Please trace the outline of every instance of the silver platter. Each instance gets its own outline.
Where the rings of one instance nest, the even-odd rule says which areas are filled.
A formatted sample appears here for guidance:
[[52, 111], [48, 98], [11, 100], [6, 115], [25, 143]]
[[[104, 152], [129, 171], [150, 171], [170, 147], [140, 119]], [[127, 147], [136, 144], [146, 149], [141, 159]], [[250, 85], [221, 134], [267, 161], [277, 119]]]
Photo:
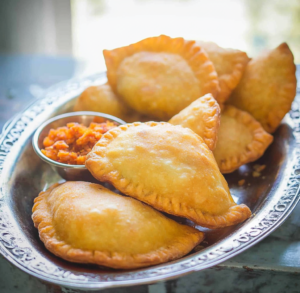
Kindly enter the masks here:
[[[48, 90], [43, 98], [36, 101], [6, 125], [0, 138], [0, 252], [8, 260], [22, 270], [40, 279], [66, 287], [82, 289], [94, 289], [147, 284], [179, 277], [190, 272], [202, 270], [218, 264], [240, 253], [260, 241], [280, 225], [291, 212], [299, 200], [300, 158], [300, 115], [298, 101], [294, 101], [292, 109], [276, 132], [273, 144], [269, 148], [263, 157], [255, 163], [244, 166], [226, 177], [235, 200], [239, 203], [246, 203], [252, 210], [253, 216], [245, 222], [237, 226], [213, 231], [207, 231], [206, 241], [199, 251], [194, 251], [184, 258], [165, 264], [144, 269], [129, 271], [120, 271], [92, 266], [73, 264], [56, 257], [46, 250], [38, 235], [31, 219], [31, 211], [34, 199], [40, 191], [62, 179], [52, 170], [49, 165], [40, 160], [34, 153], [31, 142], [34, 131], [46, 120], [56, 115], [71, 111], [77, 96], [88, 86], [105, 82], [107, 77], [102, 73], [85, 79], [69, 81], [58, 85]], [[266, 165], [261, 176], [255, 178], [252, 175], [254, 164]], [[246, 183], [239, 187], [238, 180], [245, 179]]]

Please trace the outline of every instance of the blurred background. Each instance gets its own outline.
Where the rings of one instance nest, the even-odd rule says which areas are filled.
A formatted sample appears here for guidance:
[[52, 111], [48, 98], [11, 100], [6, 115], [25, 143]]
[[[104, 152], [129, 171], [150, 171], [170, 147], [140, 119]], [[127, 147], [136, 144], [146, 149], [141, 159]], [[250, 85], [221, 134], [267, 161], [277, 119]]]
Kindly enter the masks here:
[[12, 54], [32, 54], [62, 56], [71, 56], [82, 60], [85, 64], [80, 73], [85, 75], [104, 70], [103, 49], [110, 49], [138, 41], [146, 37], [164, 34], [174, 37], [180, 37], [213, 41], [222, 46], [236, 48], [247, 51], [250, 56], [254, 56], [263, 49], [272, 48], [284, 41], [288, 43], [294, 53], [296, 62], [300, 62], [300, 0], [294, 0], [151, 0], [8, 0], [2, 0], [0, 4], [0, 52]]
[[44, 89], [60, 81], [74, 77], [81, 77], [105, 70], [105, 65], [102, 53], [102, 49], [111, 49], [138, 41], [144, 38], [164, 34], [174, 37], [183, 37], [189, 39], [207, 40], [216, 42], [221, 46], [235, 48], [246, 51], [249, 56], [255, 56], [264, 49], [273, 48], [283, 42], [287, 42], [294, 54], [296, 63], [300, 63], [300, 0], [138, 0], [0, 0], [0, 124], [12, 115], [5, 111], [1, 111], [2, 105], [11, 107], [13, 113], [20, 111], [26, 102], [42, 95]]

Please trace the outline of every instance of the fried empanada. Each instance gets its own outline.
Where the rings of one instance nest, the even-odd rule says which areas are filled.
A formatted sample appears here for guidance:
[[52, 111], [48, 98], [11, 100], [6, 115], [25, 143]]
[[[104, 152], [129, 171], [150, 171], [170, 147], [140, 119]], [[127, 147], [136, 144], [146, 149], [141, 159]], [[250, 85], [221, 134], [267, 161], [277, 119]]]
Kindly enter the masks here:
[[127, 118], [130, 113], [130, 109], [112, 90], [109, 84], [105, 84], [97, 86], [91, 86], [84, 90], [78, 98], [74, 107], [74, 111], [92, 111], [104, 113], [112, 115], [119, 118], [123, 119]]
[[251, 213], [248, 207], [244, 205], [236, 205], [232, 198], [226, 181], [220, 171], [212, 153], [204, 142], [202, 138], [189, 129], [163, 122], [159, 123], [153, 122], [136, 123], [119, 126], [104, 134], [88, 155], [86, 162], [86, 166], [95, 178], [101, 181], [112, 183], [115, 187], [125, 194], [136, 198], [164, 212], [188, 218], [200, 225], [211, 228], [219, 228], [240, 223], [249, 217]]
[[295, 67], [293, 55], [286, 43], [283, 43], [275, 49], [268, 51], [253, 59], [248, 64], [242, 78], [239, 84], [228, 101], [228, 103], [248, 112], [257, 120], [259, 121], [267, 132], [273, 133], [276, 129], [285, 115], [290, 109], [296, 93], [296, 84]]
[[146, 205], [134, 199], [119, 195], [107, 189], [100, 185], [86, 182], [67, 182], [60, 185], [55, 184], [46, 191], [39, 194], [35, 201], [32, 218], [35, 226], [39, 230], [39, 234], [47, 249], [56, 255], [68, 261], [80, 263], [90, 263], [114, 268], [127, 269], [150, 266], [179, 258], [191, 251], [204, 237], [203, 233], [191, 227], [179, 224]]
[[220, 90], [220, 92], [217, 97], [217, 101], [220, 103], [224, 103], [229, 97], [233, 90], [238, 84], [241, 78], [247, 64], [250, 60], [245, 52], [238, 50], [227, 48], [223, 48], [212, 42], [197, 41], [196, 44], [199, 44], [205, 51], [208, 55], [209, 59], [212, 61], [216, 71], [218, 75]]
[[109, 84], [105, 84], [97, 86], [91, 86], [86, 89], [82, 93], [78, 98], [74, 107], [74, 111], [92, 111], [104, 113], [109, 114], [122, 119], [127, 122], [134, 122], [139, 121], [143, 122], [152, 120], [154, 118], [148, 117], [133, 110], [128, 107], [112, 90]]
[[249, 113], [238, 109], [232, 106], [227, 105], [222, 109], [220, 126], [218, 134], [218, 139], [216, 147], [213, 153], [222, 173], [228, 173], [232, 172], [244, 164], [254, 161], [263, 155], [268, 146], [272, 143], [273, 137], [264, 130], [260, 123], [255, 120]]
[[210, 93], [200, 98], [193, 102], [179, 113], [170, 119], [169, 123], [175, 125], [181, 125], [182, 127], [186, 127], [192, 130], [201, 137], [210, 149], [213, 150], [215, 147], [217, 140], [217, 133], [219, 128], [220, 120], [220, 108], [217, 102]]
[[219, 91], [218, 78], [211, 61], [200, 47], [195, 45], [195, 41], [186, 41], [182, 38], [172, 38], [162, 35], [158, 37], [148, 38], [134, 44], [109, 51], [105, 49], [103, 52], [107, 68], [107, 74], [108, 80], [114, 91], [119, 94], [130, 107], [143, 114], [152, 116], [158, 119], [168, 120], [195, 100], [206, 93], [212, 93], [215, 97]]

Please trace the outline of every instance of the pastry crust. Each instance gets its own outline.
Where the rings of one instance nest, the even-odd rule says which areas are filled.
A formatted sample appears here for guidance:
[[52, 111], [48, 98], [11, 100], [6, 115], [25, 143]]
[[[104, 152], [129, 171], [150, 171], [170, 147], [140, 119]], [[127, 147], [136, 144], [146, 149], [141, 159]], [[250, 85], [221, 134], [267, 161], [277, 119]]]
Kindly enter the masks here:
[[104, 84], [97, 86], [91, 86], [84, 90], [78, 98], [74, 107], [74, 111], [92, 111], [109, 114], [122, 119], [127, 122], [134, 122], [139, 121], [143, 122], [152, 120], [153, 118], [143, 115], [129, 108], [112, 90], [109, 84]]
[[92, 111], [104, 113], [112, 115], [119, 118], [124, 119], [128, 117], [131, 111], [127, 105], [113, 92], [109, 84], [105, 84], [97, 86], [91, 86], [84, 90], [78, 98], [74, 107], [74, 111]]
[[132, 110], [124, 119], [127, 123], [140, 122], [145, 122], [152, 121], [153, 119], [153, 117], [151, 117], [141, 114], [136, 111]]
[[226, 105], [221, 115], [221, 120], [216, 149], [214, 151], [214, 155], [217, 162], [222, 173], [230, 173], [237, 169], [241, 166], [245, 164], [256, 160], [263, 155], [268, 146], [272, 143], [273, 137], [264, 130], [260, 123], [255, 120], [249, 113], [240, 110], [232, 106]]
[[250, 59], [245, 52], [239, 50], [227, 48], [223, 48], [212, 42], [197, 41], [196, 44], [199, 44], [205, 51], [208, 55], [209, 59], [212, 61], [216, 71], [218, 75], [220, 90], [220, 92], [217, 97], [217, 101], [220, 103], [224, 103], [229, 97], [233, 90], [238, 84], [241, 78], [246, 66]]
[[217, 140], [217, 133], [219, 128], [220, 122], [220, 108], [217, 102], [210, 93], [198, 99], [191, 104], [169, 120], [169, 123], [175, 125], [181, 125], [182, 127], [186, 127], [192, 130], [201, 137], [210, 149], [211, 151], [215, 148]]
[[148, 38], [134, 44], [112, 50], [104, 50], [103, 52], [107, 68], [107, 74], [108, 80], [114, 91], [119, 94], [128, 105], [140, 113], [164, 120], [168, 120], [195, 100], [206, 93], [212, 93], [214, 97], [218, 94], [219, 88], [217, 75], [212, 63], [208, 58], [205, 52], [198, 46], [196, 46], [194, 41], [186, 41], [182, 38], [172, 38], [162, 35], [158, 37]]
[[44, 243], [47, 249], [56, 255], [68, 261], [82, 263], [90, 263], [120, 269], [130, 269], [149, 266], [173, 260], [183, 256], [189, 252], [203, 240], [204, 234], [189, 226], [179, 224], [137, 200], [119, 195], [107, 189], [100, 185], [86, 182], [67, 182], [60, 185], [56, 183], [46, 191], [39, 194], [35, 201], [32, 218], [35, 226], [39, 231], [40, 238]]
[[293, 54], [286, 43], [283, 43], [275, 49], [268, 51], [253, 59], [249, 62], [239, 84], [228, 101], [228, 103], [250, 113], [255, 119], [259, 121], [267, 132], [272, 133], [274, 132], [287, 112], [290, 110], [292, 102], [296, 94], [296, 78], [295, 74], [296, 68], [294, 62]]
[[212, 153], [204, 142], [202, 138], [189, 129], [165, 123], [148, 122], [146, 123], [136, 123], [119, 126], [108, 132], [101, 138], [88, 155], [86, 166], [95, 178], [101, 181], [109, 182], [123, 193], [141, 200], [162, 211], [187, 218], [202, 226], [212, 228], [218, 228], [237, 224], [250, 217], [251, 212], [246, 205], [236, 205], [232, 198], [226, 181], [220, 172]]

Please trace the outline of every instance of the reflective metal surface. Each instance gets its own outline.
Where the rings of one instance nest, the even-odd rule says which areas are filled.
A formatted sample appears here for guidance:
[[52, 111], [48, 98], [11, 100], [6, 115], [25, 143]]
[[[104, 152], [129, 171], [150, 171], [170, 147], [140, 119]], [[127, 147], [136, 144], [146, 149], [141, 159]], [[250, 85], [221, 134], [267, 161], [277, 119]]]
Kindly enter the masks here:
[[33, 148], [35, 152], [40, 158], [51, 166], [63, 179], [71, 181], [81, 181], [79, 180], [88, 181], [93, 181], [95, 180], [91, 174], [84, 165], [71, 165], [58, 162], [50, 159], [44, 155], [40, 150], [44, 148], [43, 143], [44, 139], [48, 134], [51, 129], [56, 129], [59, 127], [65, 126], [71, 122], [76, 122], [84, 125], [88, 127], [91, 122], [95, 122], [94, 119], [96, 118], [98, 123], [109, 121], [117, 123], [117, 125], [125, 124], [124, 121], [116, 117], [107, 114], [88, 111], [81, 111], [79, 112], [73, 112], [59, 115], [48, 120], [41, 125], [36, 131], [33, 137], [32, 142]]
[[[105, 82], [105, 74], [99, 74], [83, 80], [72, 80], [50, 89], [43, 98], [37, 101], [14, 119], [6, 127], [0, 141], [0, 251], [4, 257], [24, 271], [43, 280], [72, 288], [91, 289], [133, 285], [152, 283], [181, 276], [190, 272], [204, 269], [218, 264], [247, 249], [265, 237], [272, 231], [281, 224], [294, 208], [299, 199], [300, 159], [299, 143], [300, 139], [300, 113], [297, 99], [293, 105], [292, 110], [275, 134], [274, 142], [269, 148], [264, 156], [257, 162], [244, 166], [235, 172], [226, 176], [234, 198], [239, 203], [246, 203], [252, 210], [253, 216], [245, 222], [237, 226], [216, 230], [206, 230], [207, 234], [205, 242], [199, 247], [184, 258], [168, 263], [148, 268], [130, 271], [111, 270], [94, 266], [72, 264], [56, 257], [46, 250], [43, 244], [39, 239], [37, 231], [33, 226], [31, 215], [33, 200], [39, 192], [61, 178], [49, 165], [41, 160], [34, 152], [31, 142], [35, 130], [48, 119], [57, 115], [71, 111], [77, 97], [88, 85]], [[254, 164], [267, 165], [259, 177], [253, 177]], [[245, 183], [240, 186], [238, 181], [245, 178]], [[174, 218], [180, 222], [185, 220]]]

